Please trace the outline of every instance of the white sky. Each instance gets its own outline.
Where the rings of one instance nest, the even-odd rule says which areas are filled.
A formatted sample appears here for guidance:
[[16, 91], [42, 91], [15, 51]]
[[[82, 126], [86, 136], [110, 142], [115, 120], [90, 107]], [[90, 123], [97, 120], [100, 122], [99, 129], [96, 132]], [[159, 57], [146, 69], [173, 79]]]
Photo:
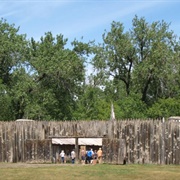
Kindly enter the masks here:
[[112, 21], [118, 21], [124, 24], [126, 30], [129, 30], [132, 26], [132, 20], [137, 14], [139, 18], [144, 17], [148, 22], [159, 21], [163, 20], [168, 23], [171, 23], [170, 29], [174, 31], [180, 37], [180, 0], [0, 0], [0, 18], [6, 19], [8, 23], [13, 24], [17, 27], [20, 26], [20, 34], [26, 34], [29, 40], [32, 36], [35, 40], [39, 40], [41, 36], [44, 36], [44, 33], [50, 31], [52, 32], [55, 37], [58, 34], [63, 34], [65, 38], [68, 38], [69, 45], [76, 37], [79, 41], [83, 35], [84, 42], [88, 42], [90, 40], [95, 40], [97, 44], [98, 42], [102, 42], [102, 35], [105, 30], [109, 31]]

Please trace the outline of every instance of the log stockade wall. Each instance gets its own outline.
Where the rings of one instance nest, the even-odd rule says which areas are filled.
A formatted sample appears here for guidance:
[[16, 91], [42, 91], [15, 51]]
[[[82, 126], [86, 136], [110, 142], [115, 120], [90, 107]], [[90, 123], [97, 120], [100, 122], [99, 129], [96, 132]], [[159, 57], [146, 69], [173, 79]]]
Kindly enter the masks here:
[[126, 121], [64, 121], [43, 121], [21, 122], [0, 122], [0, 162], [23, 162], [52, 163], [53, 153], [53, 146], [51, 137], [103, 137], [103, 144], [102, 146], [104, 163], [121, 164], [129, 163], [150, 164], [180, 164], [180, 122], [164, 122], [156, 120], [128, 120]]

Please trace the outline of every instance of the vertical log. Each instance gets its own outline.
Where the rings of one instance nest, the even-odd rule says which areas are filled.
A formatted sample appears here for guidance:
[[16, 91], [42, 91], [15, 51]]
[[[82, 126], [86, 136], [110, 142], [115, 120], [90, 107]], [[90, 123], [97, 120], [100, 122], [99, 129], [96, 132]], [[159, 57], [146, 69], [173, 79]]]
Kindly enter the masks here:
[[6, 122], [6, 133], [5, 131], [6, 135], [6, 143], [5, 141], [6, 147], [6, 157], [7, 157], [6, 161], [9, 162], [9, 132], [8, 125]]
[[51, 148], [52, 150], [51, 141], [49, 138], [47, 141], [46, 139], [45, 148], [45, 162], [49, 162], [50, 164], [51, 160], [52, 154]]
[[118, 164], [118, 141], [115, 137], [112, 142], [113, 142], [112, 155], [112, 163], [114, 164]]
[[176, 165], [180, 164], [179, 160], [180, 148], [178, 143], [180, 142], [179, 129], [180, 131], [180, 124], [179, 122], [175, 122], [173, 128], [173, 143], [174, 141], [173, 146], [173, 164], [178, 164]]
[[157, 123], [156, 136], [156, 154], [157, 152], [156, 157], [156, 164], [160, 164], [160, 138], [159, 140], [160, 128], [161, 128], [160, 125], [161, 123], [158, 119]]
[[26, 162], [31, 162], [32, 158], [32, 153], [34, 145], [33, 144], [31, 140], [26, 140], [26, 153], [27, 151], [26, 158]]
[[16, 130], [16, 124], [14, 127], [14, 131], [13, 134], [14, 132], [14, 137], [13, 150], [13, 156], [14, 154], [13, 161], [14, 163], [17, 162], [17, 152], [16, 154], [17, 147], [16, 149], [17, 143], [16, 145], [17, 141]]
[[126, 164], [127, 159], [126, 158], [126, 144], [124, 139], [119, 139], [118, 143], [119, 141], [118, 155], [118, 164]]
[[108, 145], [108, 139], [107, 138], [103, 138], [102, 141], [102, 145], [103, 159], [104, 163], [108, 163], [108, 160], [107, 162], [108, 156], [107, 158], [108, 154], [108, 149], [107, 151]]
[[112, 163], [112, 139], [113, 138], [109, 139], [109, 144], [107, 150], [108, 148], [108, 163]]
[[172, 122], [168, 122], [166, 128], [166, 164], [170, 164], [170, 142], [171, 136], [169, 131], [170, 129], [170, 123]]
[[13, 134], [12, 136], [13, 131], [12, 127], [12, 123], [10, 124], [9, 125], [9, 130], [10, 128], [9, 132], [10, 130], [9, 134], [10, 132], [9, 137], [9, 154], [10, 152], [9, 156], [10, 156], [9, 162], [11, 162], [12, 164], [13, 160], [13, 146], [12, 141], [13, 137], [12, 139]]
[[44, 146], [44, 141], [38, 140], [36, 141], [37, 145], [37, 157], [36, 161], [39, 162], [43, 162], [44, 158], [44, 149], [43, 144]]
[[117, 121], [115, 119], [113, 122], [113, 138], [115, 138], [116, 140], [117, 136]]
[[144, 164], [145, 154], [145, 143], [146, 135], [145, 122], [141, 121], [141, 135], [140, 140], [141, 138], [140, 143], [140, 157], [139, 162], [140, 164]]
[[124, 124], [125, 124], [124, 129], [124, 136], [126, 144], [126, 159], [128, 163], [130, 163], [129, 154], [129, 141], [128, 130], [127, 121], [125, 121]]
[[134, 163], [137, 163], [138, 162], [137, 157], [137, 150], [138, 146], [137, 148], [138, 142], [138, 123], [134, 123]]
[[23, 162], [26, 162], [26, 156], [27, 152], [26, 145], [25, 140], [26, 142], [26, 129], [23, 125], [23, 132], [22, 136], [23, 146], [24, 151], [23, 152], [23, 156], [22, 154], [23, 158]]
[[159, 163], [164, 164], [165, 164], [165, 153], [166, 155], [165, 146], [165, 127], [166, 127], [164, 122], [162, 122], [161, 131], [161, 138], [160, 136], [161, 144], [161, 162]]
[[150, 124], [150, 163], [154, 163], [154, 124], [152, 121]]
[[139, 136], [140, 134], [139, 141], [139, 158], [138, 163], [141, 164], [143, 160], [143, 144], [144, 134], [143, 133], [144, 129], [142, 128], [144, 128], [143, 123], [141, 120], [140, 125], [140, 132]]
[[151, 143], [150, 145], [151, 141], [151, 133], [150, 135], [151, 131], [151, 124], [149, 120], [148, 122], [148, 126], [147, 133], [146, 146], [147, 157], [147, 161], [146, 162], [150, 163], [150, 147]]
[[165, 122], [165, 137], [164, 135], [165, 139], [164, 143], [165, 145], [165, 164], [168, 164], [168, 126], [169, 122]]
[[169, 137], [170, 145], [170, 153], [169, 151], [170, 164], [173, 164], [173, 145], [174, 141], [173, 143], [174, 137], [173, 139], [174, 134], [173, 136], [174, 132], [173, 134], [173, 126], [175, 122], [172, 122], [170, 128], [170, 139]]
[[133, 124], [130, 123], [129, 126], [129, 139], [130, 153], [130, 159], [131, 163], [134, 163], [134, 128]]
[[2, 157], [3, 153], [2, 148], [3, 150], [3, 145], [2, 140], [3, 142], [2, 133], [2, 123], [0, 121], [0, 162], [2, 162]]
[[148, 155], [149, 151], [147, 150], [149, 150], [148, 143], [148, 123], [146, 120], [144, 123], [144, 137], [143, 152], [143, 158], [142, 163], [149, 163], [149, 156]]
[[74, 162], [79, 163], [79, 150], [78, 141], [78, 137], [76, 137], [75, 140], [75, 149], [76, 157], [76, 161]]
[[126, 145], [126, 155], [128, 163], [131, 163], [130, 158], [130, 154], [129, 141], [129, 130], [127, 121], [125, 121], [124, 133], [125, 137]]
[[[107, 142], [105, 148], [107, 153], [105, 161], [109, 163], [122, 163], [122, 154], [127, 155], [129, 163], [141, 163], [176, 164], [180, 164], [180, 122], [170, 122], [148, 121], [141, 121], [137, 120], [135, 121], [129, 120], [131, 121], [116, 121], [112, 123], [110, 121], [106, 122], [101, 121], [77, 122], [4, 122], [0, 122], [0, 162], [24, 162], [28, 159], [40, 160], [46, 161], [52, 155], [48, 155], [53, 151], [48, 147], [51, 147], [51, 143], [47, 144], [46, 140], [43, 144], [37, 141], [48, 139], [49, 135], [53, 135], [59, 136], [59, 134], [65, 135], [80, 136], [100, 136], [107, 135]], [[26, 140], [31, 140], [31, 144], [27, 145]], [[87, 127], [92, 127], [87, 131]], [[42, 147], [40, 149], [40, 143]], [[124, 147], [122, 149], [122, 143]]]
[[108, 121], [108, 138], [112, 139], [114, 134], [114, 125], [113, 127], [114, 123], [113, 121]]
[[6, 144], [7, 140], [7, 129], [6, 124], [5, 122], [4, 131], [4, 151], [5, 159], [4, 157], [5, 162], [8, 162], [7, 158], [8, 160], [7, 155], [7, 142]]
[[1, 127], [2, 128], [1, 131], [1, 135], [2, 141], [1, 146], [1, 150], [2, 154], [1, 152], [2, 158], [2, 162], [4, 162], [4, 122]]
[[180, 124], [178, 121], [177, 124], [177, 128], [176, 133], [177, 143], [177, 147], [176, 160], [176, 164], [179, 165], [180, 165]]
[[20, 158], [19, 147], [19, 138], [20, 140], [19, 135], [20, 132], [18, 127], [16, 127], [16, 154], [17, 158], [16, 162], [19, 162]]
[[156, 125], [155, 138], [154, 137], [155, 141], [155, 155], [154, 153], [155, 159], [155, 163], [158, 164], [159, 152], [159, 144], [158, 137], [159, 127], [159, 123], [160, 122], [156, 121]]

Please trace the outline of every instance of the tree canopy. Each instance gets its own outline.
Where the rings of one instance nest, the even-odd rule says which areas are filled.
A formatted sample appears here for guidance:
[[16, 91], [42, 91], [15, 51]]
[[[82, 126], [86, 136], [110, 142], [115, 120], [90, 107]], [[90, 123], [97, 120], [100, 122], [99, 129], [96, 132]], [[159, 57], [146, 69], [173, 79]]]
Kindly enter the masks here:
[[[108, 120], [110, 117], [110, 107], [113, 102], [117, 119], [127, 119], [160, 118], [180, 115], [179, 107], [180, 95], [180, 43], [179, 38], [170, 28], [170, 24], [163, 21], [148, 23], [144, 17], [135, 16], [132, 21], [132, 28], [126, 32], [123, 23], [113, 21], [111, 25], [111, 29], [102, 33], [102, 43], [92, 41], [86, 42], [75, 40], [71, 42], [72, 48], [67, 48], [68, 39], [61, 34], [55, 36], [50, 32], [45, 32], [43, 36], [37, 42], [33, 37], [29, 40], [26, 39], [26, 35], [19, 34], [19, 28], [3, 19], [0, 20], [0, 99], [1, 106], [0, 121], [6, 121], [27, 118], [38, 120]], [[92, 67], [92, 73], [87, 76], [86, 69], [87, 65]]]

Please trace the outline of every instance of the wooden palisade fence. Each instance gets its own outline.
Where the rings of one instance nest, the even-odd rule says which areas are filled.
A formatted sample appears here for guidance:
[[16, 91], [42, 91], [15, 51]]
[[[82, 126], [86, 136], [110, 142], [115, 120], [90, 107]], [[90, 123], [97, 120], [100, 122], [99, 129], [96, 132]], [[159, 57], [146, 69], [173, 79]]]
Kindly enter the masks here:
[[103, 144], [102, 146], [105, 163], [121, 164], [125, 163], [145, 163], [149, 164], [153, 163], [158, 164], [180, 164], [180, 122], [163, 122], [156, 120], [127, 120], [125, 121], [53, 121], [43, 121], [21, 122], [0, 122], [0, 162], [52, 162], [53, 153], [52, 150], [52, 142], [50, 137], [59, 137], [63, 136], [72, 137], [103, 137]]

